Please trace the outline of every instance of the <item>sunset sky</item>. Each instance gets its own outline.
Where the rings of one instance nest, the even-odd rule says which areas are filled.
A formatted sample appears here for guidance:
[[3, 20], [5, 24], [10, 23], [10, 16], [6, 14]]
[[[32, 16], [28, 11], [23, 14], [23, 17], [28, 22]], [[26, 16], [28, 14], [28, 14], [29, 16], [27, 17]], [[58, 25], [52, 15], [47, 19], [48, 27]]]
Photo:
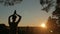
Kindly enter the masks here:
[[13, 6], [5, 6], [1, 4], [0, 5], [0, 24], [4, 24], [8, 25], [8, 17], [13, 14], [14, 10], [16, 10], [18, 14], [22, 16], [21, 22], [17, 25], [21, 26], [38, 26], [42, 23], [44, 22], [44, 24], [47, 20], [50, 15], [51, 17], [51, 14], [54, 8], [52, 6], [52, 8], [47, 14], [46, 12], [41, 10], [42, 9], [42, 5], [41, 7], [39, 0], [23, 0], [21, 3], [17, 4], [16, 4]]

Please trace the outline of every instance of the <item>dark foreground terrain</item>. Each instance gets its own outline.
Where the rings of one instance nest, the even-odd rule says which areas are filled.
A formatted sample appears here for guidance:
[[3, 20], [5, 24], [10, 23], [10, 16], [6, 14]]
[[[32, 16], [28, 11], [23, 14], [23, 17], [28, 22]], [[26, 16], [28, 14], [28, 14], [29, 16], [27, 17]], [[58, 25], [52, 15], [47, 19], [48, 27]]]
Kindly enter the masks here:
[[[18, 34], [60, 34], [60, 29], [59, 28], [51, 30], [39, 27], [18, 27], [17, 30]], [[0, 34], [9, 34], [9, 27], [3, 24], [0, 24]]]

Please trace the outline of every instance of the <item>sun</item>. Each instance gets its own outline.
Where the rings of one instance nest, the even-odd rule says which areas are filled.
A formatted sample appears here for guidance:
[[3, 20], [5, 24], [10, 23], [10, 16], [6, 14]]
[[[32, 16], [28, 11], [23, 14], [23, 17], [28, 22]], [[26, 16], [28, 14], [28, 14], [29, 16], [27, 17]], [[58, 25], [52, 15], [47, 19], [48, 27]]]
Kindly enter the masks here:
[[44, 28], [46, 27], [45, 23], [42, 23], [40, 26]]

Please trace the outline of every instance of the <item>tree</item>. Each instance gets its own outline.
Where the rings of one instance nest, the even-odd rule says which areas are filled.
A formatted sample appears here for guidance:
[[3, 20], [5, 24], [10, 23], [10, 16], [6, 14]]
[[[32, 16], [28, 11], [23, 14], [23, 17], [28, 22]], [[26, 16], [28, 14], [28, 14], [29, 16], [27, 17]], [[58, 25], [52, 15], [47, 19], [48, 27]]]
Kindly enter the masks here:
[[[47, 0], [43, 1], [45, 0], [40, 0], [40, 4], [42, 5], [44, 11], [45, 10], [47, 13], [49, 11], [52, 6], [55, 6], [53, 5], [54, 1], [52, 0]], [[56, 17], [59, 19], [57, 20], [59, 25], [60, 25], [60, 0], [56, 0], [55, 12], [54, 10], [52, 14], [53, 17], [51, 18]], [[45, 3], [47, 6], [44, 7]]]
[[47, 12], [49, 11], [52, 6], [54, 6], [53, 2], [54, 4], [54, 1], [52, 0], [40, 0], [40, 4], [42, 5], [43, 9], [41, 9]]
[[0, 0], [0, 3], [4, 5], [12, 6], [18, 3], [21, 3], [23, 1], [21, 0]]
[[[56, 0], [56, 4], [55, 9], [52, 14], [52, 18], [51, 16], [48, 18], [47, 25], [49, 28], [49, 29], [53, 29], [55, 32], [53, 33], [57, 34], [56, 33], [60, 34], [60, 29], [59, 31], [60, 25], [60, 0]], [[40, 0], [40, 4], [42, 5], [44, 11], [45, 9], [46, 12], [50, 12], [49, 11], [52, 6], [55, 6], [53, 5], [54, 1], [52, 0], [53, 1], [49, 0], [51, 1], [48, 0], [44, 0], [46, 1], [42, 0], [44, 1]], [[45, 3], [47, 6], [44, 7]], [[55, 17], [55, 18], [54, 19], [54, 17]]]
[[51, 14], [54, 15], [57, 17], [58, 17], [58, 23], [60, 26], [60, 0], [57, 0], [57, 3], [56, 10]]

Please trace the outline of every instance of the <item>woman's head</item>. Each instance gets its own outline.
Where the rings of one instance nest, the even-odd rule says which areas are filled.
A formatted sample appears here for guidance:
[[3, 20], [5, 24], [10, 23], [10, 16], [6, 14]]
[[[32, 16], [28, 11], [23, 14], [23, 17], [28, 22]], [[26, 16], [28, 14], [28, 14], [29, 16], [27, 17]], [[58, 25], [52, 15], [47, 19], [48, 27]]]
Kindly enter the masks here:
[[12, 17], [13, 22], [15, 22], [17, 17], [18, 16], [14, 15]]

